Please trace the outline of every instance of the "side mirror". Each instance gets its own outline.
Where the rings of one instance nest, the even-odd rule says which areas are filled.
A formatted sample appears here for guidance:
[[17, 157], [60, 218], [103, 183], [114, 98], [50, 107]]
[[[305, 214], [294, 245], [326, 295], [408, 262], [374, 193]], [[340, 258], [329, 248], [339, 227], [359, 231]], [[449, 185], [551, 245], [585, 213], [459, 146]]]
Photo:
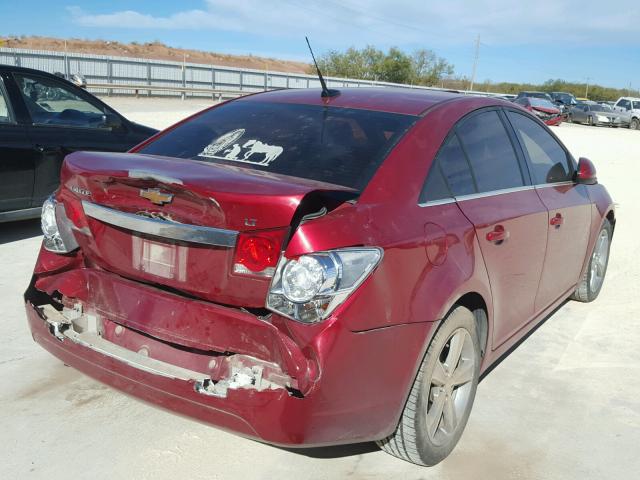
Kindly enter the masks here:
[[575, 181], [577, 184], [592, 185], [597, 184], [597, 178], [595, 166], [593, 164], [588, 158], [581, 157], [578, 162], [578, 166], [575, 175]]
[[120, 117], [112, 113], [105, 113], [103, 116], [103, 127], [108, 128], [115, 130], [121, 129], [123, 125]]

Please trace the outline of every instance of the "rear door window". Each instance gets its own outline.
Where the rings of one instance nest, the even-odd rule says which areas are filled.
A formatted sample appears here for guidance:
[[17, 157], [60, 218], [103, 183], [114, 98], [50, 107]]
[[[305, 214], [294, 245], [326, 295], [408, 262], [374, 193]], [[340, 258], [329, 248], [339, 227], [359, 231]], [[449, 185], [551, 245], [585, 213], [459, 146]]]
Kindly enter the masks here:
[[[452, 195], [457, 196], [472, 194], [477, 192], [474, 180], [465, 154], [461, 147], [458, 137], [454, 133], [441, 149], [437, 158], [437, 164], [440, 168]], [[431, 170], [435, 170], [436, 162], [435, 162]]]
[[571, 180], [573, 175], [573, 166], [566, 152], [546, 129], [533, 120], [519, 113], [508, 110], [507, 115], [512, 125], [527, 157], [533, 179], [536, 184], [557, 183]]
[[506, 129], [497, 111], [486, 111], [472, 116], [462, 121], [456, 128], [461, 144], [468, 157], [469, 161], [479, 192], [487, 192], [524, 186], [524, 178], [516, 154]]
[[168, 156], [236, 166], [330, 183], [349, 187], [362, 191], [397, 141], [419, 117], [376, 111], [297, 104], [274, 103], [238, 100], [208, 110], [162, 135], [141, 149], [140, 153]]
[[437, 159], [433, 163], [423, 187], [419, 200], [419, 203], [431, 202], [451, 198], [452, 196]]

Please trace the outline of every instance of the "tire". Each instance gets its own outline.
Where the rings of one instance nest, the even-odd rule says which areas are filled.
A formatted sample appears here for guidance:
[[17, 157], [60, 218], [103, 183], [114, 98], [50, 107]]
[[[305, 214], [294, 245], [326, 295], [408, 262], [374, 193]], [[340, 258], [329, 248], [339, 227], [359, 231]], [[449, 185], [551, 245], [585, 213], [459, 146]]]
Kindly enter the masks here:
[[567, 123], [573, 123], [573, 116], [570, 114], [568, 114], [567, 117]]
[[[445, 319], [431, 341], [413, 384], [399, 423], [394, 434], [376, 443], [382, 450], [396, 457], [418, 465], [433, 466], [448, 456], [459, 441], [467, 422], [473, 403], [478, 383], [481, 357], [475, 318], [471, 311], [461, 306], [456, 306]], [[454, 360], [456, 351], [461, 351], [457, 361]], [[460, 348], [450, 349], [453, 341]], [[456, 380], [461, 383], [456, 386]]]
[[636, 118], [632, 118], [630, 122], [629, 128], [633, 130], [634, 129], [638, 130], [639, 128], [640, 130], [640, 120]]
[[593, 119], [590, 115], [588, 118], [587, 124], [590, 126], [593, 126], [594, 124]]
[[[601, 290], [607, 270], [613, 229], [611, 224], [606, 218], [597, 237], [593, 251], [586, 270], [583, 275], [575, 291], [571, 297], [574, 300], [586, 303], [594, 301], [598, 296]], [[606, 245], [602, 246], [601, 241], [606, 236]]]

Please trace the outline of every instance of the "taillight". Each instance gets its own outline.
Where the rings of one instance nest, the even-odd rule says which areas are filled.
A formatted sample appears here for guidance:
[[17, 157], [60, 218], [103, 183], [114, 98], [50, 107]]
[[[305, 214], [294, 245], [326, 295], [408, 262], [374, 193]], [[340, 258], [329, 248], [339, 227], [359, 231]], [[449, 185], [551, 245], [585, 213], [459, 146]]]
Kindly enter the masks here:
[[239, 234], [235, 252], [234, 265], [233, 272], [239, 274], [265, 276], [272, 277], [275, 271], [281, 251], [283, 242], [287, 231], [286, 229], [275, 230], [259, 232], [248, 232]]
[[302, 323], [316, 323], [325, 319], [359, 287], [382, 260], [384, 250], [374, 247], [353, 247], [306, 254], [290, 260], [283, 256], [272, 280], [266, 306], [270, 310]]
[[56, 201], [55, 197], [52, 195], [43, 204], [41, 216], [41, 225], [44, 236], [43, 244], [45, 249], [55, 253], [68, 253], [78, 248], [78, 245], [72, 231], [70, 222], [63, 204]]

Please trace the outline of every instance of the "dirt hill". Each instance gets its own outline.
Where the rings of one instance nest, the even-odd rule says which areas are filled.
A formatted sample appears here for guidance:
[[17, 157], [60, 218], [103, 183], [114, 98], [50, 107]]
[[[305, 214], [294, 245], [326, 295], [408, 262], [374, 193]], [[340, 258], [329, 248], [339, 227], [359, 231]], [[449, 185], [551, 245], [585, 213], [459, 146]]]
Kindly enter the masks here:
[[[114, 41], [96, 40], [66, 39], [66, 50], [70, 52], [153, 59], [172, 61], [182, 61], [186, 53], [186, 62], [227, 66], [294, 73], [309, 73], [310, 65], [300, 62], [261, 57], [250, 55], [243, 56], [231, 55], [170, 47], [158, 41], [143, 43], [132, 42], [127, 44]], [[41, 50], [64, 51], [65, 47], [65, 40], [61, 39], [35, 36], [7, 37], [0, 36], [0, 47]]]

